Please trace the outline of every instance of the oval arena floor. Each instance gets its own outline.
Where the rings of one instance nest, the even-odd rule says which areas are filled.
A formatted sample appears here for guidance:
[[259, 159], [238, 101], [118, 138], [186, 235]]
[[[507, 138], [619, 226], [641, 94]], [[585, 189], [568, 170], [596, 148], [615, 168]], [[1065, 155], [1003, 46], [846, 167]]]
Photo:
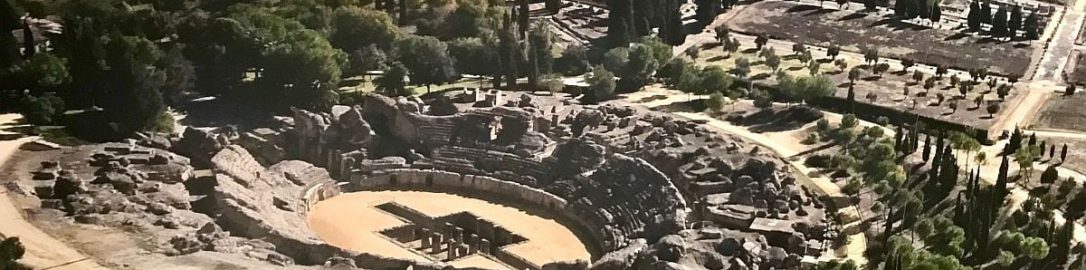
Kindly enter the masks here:
[[[552, 262], [581, 260], [591, 261], [591, 254], [585, 244], [569, 229], [555, 220], [530, 213], [524, 210], [498, 203], [446, 193], [423, 191], [361, 191], [339, 195], [318, 203], [309, 211], [308, 220], [310, 228], [325, 241], [332, 245], [351, 250], [389, 257], [425, 261], [435, 261], [426, 252], [413, 249], [382, 235], [380, 231], [406, 224], [403, 219], [377, 208], [378, 205], [392, 202], [415, 210], [431, 217], [439, 217], [466, 211], [482, 219], [488, 220], [528, 240], [500, 248], [539, 266]], [[451, 265], [459, 267], [471, 266], [489, 269], [509, 268], [501, 263], [482, 256], [472, 255], [449, 261]]]

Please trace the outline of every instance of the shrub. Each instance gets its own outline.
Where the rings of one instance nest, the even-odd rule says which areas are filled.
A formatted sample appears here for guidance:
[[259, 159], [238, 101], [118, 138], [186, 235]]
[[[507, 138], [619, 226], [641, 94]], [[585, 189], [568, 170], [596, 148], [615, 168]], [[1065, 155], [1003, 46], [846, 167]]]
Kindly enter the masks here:
[[[831, 167], [831, 162], [830, 164], [831, 157], [827, 155], [821, 154], [815, 154], [807, 158], [804, 163], [807, 166], [817, 168], [827, 168]], [[810, 134], [813, 135], [815, 134]]]
[[827, 119], [820, 119], [816, 124], [816, 129], [819, 134], [824, 134], [830, 130], [830, 125]]
[[801, 142], [802, 144], [807, 145], [811, 145], [817, 143], [819, 138], [818, 139], [818, 135], [815, 133], [809, 133]]
[[26, 96], [22, 102], [22, 106], [20, 113], [26, 118], [29, 123], [37, 125], [53, 124], [57, 122], [57, 117], [63, 114], [65, 107], [65, 101], [52, 93], [47, 93], [40, 97]]
[[857, 126], [858, 122], [855, 116], [851, 114], [848, 114], [843, 116], [840, 126], [842, 127], [840, 128], [853, 128]]

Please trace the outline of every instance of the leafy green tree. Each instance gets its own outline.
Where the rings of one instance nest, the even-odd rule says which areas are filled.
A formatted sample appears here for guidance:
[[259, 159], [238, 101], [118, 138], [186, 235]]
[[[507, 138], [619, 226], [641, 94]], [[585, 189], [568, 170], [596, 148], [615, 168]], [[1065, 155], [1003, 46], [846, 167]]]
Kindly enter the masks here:
[[769, 93], [764, 90], [759, 89], [755, 89], [751, 91], [751, 98], [756, 108], [765, 109], [772, 107], [772, 97]]
[[335, 47], [348, 52], [362, 49], [370, 45], [375, 45], [382, 49], [391, 49], [392, 43], [403, 36], [400, 30], [385, 12], [351, 6], [336, 9], [332, 20], [334, 25], [333, 32], [329, 39]]
[[[385, 51], [373, 44], [372, 44], [360, 50], [357, 50], [351, 53], [348, 60], [349, 66], [347, 73], [350, 75], [362, 74], [368, 71], [384, 70], [388, 68], [389, 61], [388, 56]], [[489, 50], [489, 53], [493, 54], [493, 50]]]
[[1049, 246], [1043, 238], [1035, 237], [1027, 237], [1021, 244], [1021, 250], [1025, 253], [1027, 257], [1033, 260], [1040, 260], [1046, 258], [1050, 250]]
[[1055, 165], [1049, 165], [1042, 173], [1040, 177], [1040, 182], [1045, 184], [1049, 184], [1054, 183], [1059, 178], [1059, 174], [1057, 170]]
[[429, 37], [410, 36], [397, 42], [396, 53], [397, 59], [409, 70], [411, 83], [417, 85], [426, 85], [428, 93], [430, 90], [430, 86], [434, 84], [442, 84], [454, 81], [458, 76], [454, 68], [454, 60], [449, 56], [446, 44], [435, 38]]
[[409, 96], [413, 94], [407, 87], [407, 83], [405, 79], [408, 77], [408, 69], [401, 63], [397, 62], [393, 62], [385, 73], [380, 77], [374, 81], [376, 88], [375, 90], [382, 95], [391, 96]]
[[[669, 44], [666, 43], [658, 37], [652, 36], [645, 36], [640, 39], [640, 44], [647, 47], [651, 50], [653, 57], [656, 61], [657, 65], [661, 67], [672, 59], [673, 47]], [[738, 43], [737, 39], [735, 43]]]
[[698, 93], [707, 94], [717, 92], [728, 92], [733, 83], [732, 79], [722, 68], [715, 66], [704, 68], [701, 72], [701, 81]]
[[63, 113], [65, 109], [65, 104], [63, 100], [52, 93], [53, 92], [43, 93], [42, 97], [25, 96], [22, 101], [20, 112], [29, 123], [38, 125], [53, 124], [58, 120], [57, 117]]
[[587, 72], [590, 64], [588, 60], [587, 51], [583, 46], [577, 45], [571, 45], [567, 47], [558, 61], [559, 71], [566, 75], [579, 75]]
[[707, 108], [715, 112], [719, 112], [723, 107], [725, 102], [724, 99], [725, 98], [723, 94], [719, 92], [713, 92], [706, 101]]
[[756, 49], [760, 50], [768, 43], [769, 39], [765, 34], [759, 34], [755, 39]]
[[[186, 94], [194, 90], [197, 80], [195, 67], [189, 60], [184, 57], [180, 48], [173, 48], [165, 53], [157, 66], [165, 72], [165, 80], [160, 91], [167, 102], [173, 104], [177, 104], [182, 101], [182, 97]], [[62, 72], [66, 75], [67, 71]]]
[[483, 75], [491, 74], [497, 72], [497, 68], [493, 64], [498, 56], [497, 53], [496, 44], [487, 42], [480, 38], [474, 37], [468, 38], [459, 38], [452, 41], [448, 42], [448, 47], [449, 55], [455, 59], [455, 66], [456, 70], [464, 74]]
[[262, 74], [256, 79], [256, 83], [268, 86], [272, 90], [279, 92], [272, 98], [277, 104], [314, 109], [330, 106], [328, 98], [335, 90], [341, 78], [342, 72], [342, 67], [346, 62], [346, 55], [341, 51], [332, 47], [322, 35], [315, 31], [306, 29], [292, 32], [285, 37], [279, 42], [265, 48]]
[[740, 78], [745, 78], [749, 74], [751, 70], [751, 66], [750, 61], [745, 58], [741, 57], [735, 59], [735, 68], [731, 71]]
[[117, 134], [129, 134], [135, 131], [147, 130], [155, 126], [157, 120], [166, 110], [159, 90], [165, 79], [162, 71], [153, 66], [162, 55], [153, 43], [145, 38], [128, 36], [112, 36], [106, 47], [106, 64], [110, 67], [104, 79], [110, 86], [110, 93], [102, 98], [100, 105], [108, 114], [110, 121], [117, 123]]
[[537, 74], [530, 74], [529, 81], [535, 81], [540, 74], [545, 74], [552, 73], [554, 60], [553, 52], [553, 37], [548, 27], [533, 27], [528, 34], [528, 43], [529, 49], [528, 54], [530, 62]]
[[609, 71], [616, 72], [621, 72], [625, 70], [629, 59], [629, 49], [625, 47], [618, 47], [610, 50], [605, 53], [602, 61], [603, 67]]
[[997, 113], [1000, 109], [1000, 104], [996, 102], [991, 102], [987, 105], [986, 110], [989, 114], [989, 118], [994, 118], [994, 114]]
[[655, 57], [651, 48], [645, 45], [637, 44], [630, 47], [629, 57], [625, 67], [624, 77], [634, 82], [639, 88], [648, 83], [651, 78], [651, 75], [658, 69], [659, 65]]

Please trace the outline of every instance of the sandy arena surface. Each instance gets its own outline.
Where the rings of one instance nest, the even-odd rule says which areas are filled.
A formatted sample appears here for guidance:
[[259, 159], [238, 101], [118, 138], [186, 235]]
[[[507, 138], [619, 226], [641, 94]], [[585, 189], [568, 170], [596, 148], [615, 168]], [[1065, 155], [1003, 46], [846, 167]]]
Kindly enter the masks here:
[[[574, 233], [555, 220], [533, 215], [516, 208], [452, 194], [420, 191], [364, 191], [344, 194], [318, 203], [309, 213], [308, 222], [311, 229], [330, 244], [347, 249], [398, 258], [421, 260], [430, 260], [421, 255], [402, 248], [397, 244], [378, 235], [381, 230], [403, 224], [398, 218], [379, 210], [374, 206], [393, 201], [433, 217], [443, 216], [464, 211], [470, 212], [477, 216], [491, 221], [530, 240], [519, 244], [506, 246], [502, 249], [538, 265], [552, 262], [581, 260], [590, 261], [591, 257], [589, 250]], [[494, 265], [481, 256], [470, 256], [451, 262], [455, 265]]]

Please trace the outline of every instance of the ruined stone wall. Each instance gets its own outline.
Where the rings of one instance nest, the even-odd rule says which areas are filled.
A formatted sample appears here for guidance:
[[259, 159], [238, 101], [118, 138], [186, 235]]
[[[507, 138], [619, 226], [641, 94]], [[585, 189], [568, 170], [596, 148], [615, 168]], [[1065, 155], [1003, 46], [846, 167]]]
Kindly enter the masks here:
[[225, 229], [239, 236], [264, 240], [275, 245], [275, 251], [291, 257], [299, 264], [312, 265], [322, 264], [331, 257], [345, 255], [352, 256], [356, 254], [327, 244], [304, 226], [305, 222], [304, 211], [310, 202], [305, 198], [307, 193], [313, 192], [309, 185], [335, 187], [334, 181], [321, 169], [300, 161], [286, 161], [273, 166], [274, 170], [265, 169], [243, 147], [232, 145], [225, 148], [211, 158], [216, 184], [211, 196], [221, 216], [215, 221]]
[[488, 176], [464, 175], [458, 173], [438, 170], [425, 170], [409, 168], [389, 170], [369, 177], [360, 177], [353, 179], [355, 185], [364, 189], [387, 186], [400, 187], [434, 187], [458, 189], [476, 191], [481, 191], [502, 197], [516, 200], [559, 212], [566, 208], [567, 203], [564, 199], [536, 188], [514, 182], [502, 180]]

